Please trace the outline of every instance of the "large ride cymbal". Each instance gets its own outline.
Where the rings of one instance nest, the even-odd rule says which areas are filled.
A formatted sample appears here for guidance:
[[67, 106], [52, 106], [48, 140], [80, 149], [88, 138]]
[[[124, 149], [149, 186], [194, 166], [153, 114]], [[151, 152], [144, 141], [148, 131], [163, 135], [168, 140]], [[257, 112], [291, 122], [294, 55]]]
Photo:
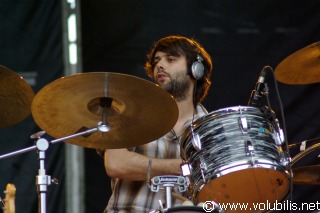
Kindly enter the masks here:
[[296, 168], [292, 169], [293, 173], [293, 183], [296, 184], [316, 185], [320, 185], [320, 165], [312, 165], [314, 166], [309, 166]]
[[276, 67], [275, 72], [276, 77], [278, 81], [289, 84], [303, 84], [320, 83], [320, 42], [316, 42], [302, 49], [295, 52], [286, 58]]
[[27, 117], [31, 112], [31, 103], [34, 96], [34, 92], [28, 83], [23, 80], [23, 78], [19, 76], [15, 73], [4, 66], [0, 65], [0, 128], [8, 127], [17, 123], [21, 121]]
[[36, 123], [50, 135], [56, 138], [61, 138], [91, 128], [96, 127], [98, 122], [102, 121], [103, 113], [103, 105], [107, 107], [105, 113], [110, 129], [107, 133], [97, 132], [88, 135], [76, 137], [65, 141], [72, 144], [90, 148], [102, 149], [127, 148], [148, 143], [160, 137], [169, 131], [176, 123], [178, 116], [178, 108], [174, 99], [164, 90], [155, 84], [140, 78], [124, 74], [105, 72], [92, 72], [90, 73], [82, 73], [58, 79], [47, 85], [37, 93], [32, 103], [31, 111]]

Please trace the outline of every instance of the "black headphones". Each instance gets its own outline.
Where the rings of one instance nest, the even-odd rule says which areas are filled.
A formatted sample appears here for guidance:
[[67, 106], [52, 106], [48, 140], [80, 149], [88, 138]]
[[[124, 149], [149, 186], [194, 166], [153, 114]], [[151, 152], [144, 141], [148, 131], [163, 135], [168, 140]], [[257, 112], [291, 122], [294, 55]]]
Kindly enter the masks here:
[[203, 58], [199, 55], [197, 55], [197, 61], [194, 62], [191, 67], [191, 74], [190, 72], [191, 77], [192, 77], [196, 80], [201, 80], [199, 79], [203, 78], [204, 74], [204, 67], [203, 62], [202, 64]]

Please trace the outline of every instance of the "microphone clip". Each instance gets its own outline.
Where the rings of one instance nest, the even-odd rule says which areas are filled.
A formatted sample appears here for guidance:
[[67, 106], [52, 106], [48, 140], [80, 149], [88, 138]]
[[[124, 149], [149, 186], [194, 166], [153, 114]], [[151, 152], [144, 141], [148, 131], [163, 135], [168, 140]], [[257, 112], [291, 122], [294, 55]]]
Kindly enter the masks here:
[[262, 70], [259, 76], [258, 80], [254, 89], [255, 90], [252, 90], [248, 104], [248, 106], [259, 107], [259, 109], [262, 105], [261, 100], [265, 93], [265, 90], [268, 90], [268, 88], [265, 82], [265, 78], [267, 73], [266, 72], [266, 68], [267, 70], [268, 66], [265, 66]]

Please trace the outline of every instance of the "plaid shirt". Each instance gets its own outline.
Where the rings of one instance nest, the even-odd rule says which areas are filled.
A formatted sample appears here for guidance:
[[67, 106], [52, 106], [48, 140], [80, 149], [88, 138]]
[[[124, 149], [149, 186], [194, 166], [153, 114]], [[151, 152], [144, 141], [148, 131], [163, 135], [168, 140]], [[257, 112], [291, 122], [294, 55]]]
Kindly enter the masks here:
[[[159, 200], [164, 204], [166, 200], [166, 195], [165, 190], [161, 190], [161, 189], [157, 192], [152, 192], [145, 181], [134, 181], [122, 179], [114, 178], [111, 181], [113, 193], [109, 200], [107, 207], [103, 213], [126, 213], [139, 212], [143, 213], [148, 212], [159, 209], [160, 205]], [[143, 155], [150, 157], [166, 159], [180, 159], [180, 145], [179, 140], [174, 133], [171, 131], [165, 135], [157, 140], [146, 144], [141, 146], [135, 147], [132, 151], [136, 152]], [[194, 118], [196, 119], [207, 114], [206, 110], [200, 103], [197, 107], [197, 113]], [[182, 201], [173, 199], [172, 202], [172, 207], [181, 205]], [[190, 125], [192, 121], [192, 117], [188, 122], [186, 122], [184, 126]]]

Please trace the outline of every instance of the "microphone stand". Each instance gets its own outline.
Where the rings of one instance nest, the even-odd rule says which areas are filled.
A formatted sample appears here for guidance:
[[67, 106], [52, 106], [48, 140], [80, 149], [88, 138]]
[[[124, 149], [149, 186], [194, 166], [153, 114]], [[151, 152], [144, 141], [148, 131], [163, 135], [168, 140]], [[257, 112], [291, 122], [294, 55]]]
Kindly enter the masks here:
[[39, 201], [38, 202], [38, 207], [39, 213], [46, 213], [46, 197], [47, 189], [51, 182], [57, 182], [54, 180], [52, 181], [50, 176], [46, 175], [45, 164], [45, 152], [49, 147], [50, 144], [54, 144], [68, 139], [88, 134], [91, 134], [98, 131], [104, 133], [108, 132], [110, 129], [106, 122], [99, 122], [96, 127], [89, 129], [85, 131], [73, 134], [68, 136], [53, 140], [50, 142], [46, 139], [38, 137], [37, 142], [36, 140], [36, 145], [23, 149], [6, 154], [0, 156], [0, 160], [9, 157], [24, 153], [29, 151], [36, 150], [38, 151], [39, 157], [39, 165], [40, 167], [38, 171], [38, 175], [36, 177], [36, 181]]

